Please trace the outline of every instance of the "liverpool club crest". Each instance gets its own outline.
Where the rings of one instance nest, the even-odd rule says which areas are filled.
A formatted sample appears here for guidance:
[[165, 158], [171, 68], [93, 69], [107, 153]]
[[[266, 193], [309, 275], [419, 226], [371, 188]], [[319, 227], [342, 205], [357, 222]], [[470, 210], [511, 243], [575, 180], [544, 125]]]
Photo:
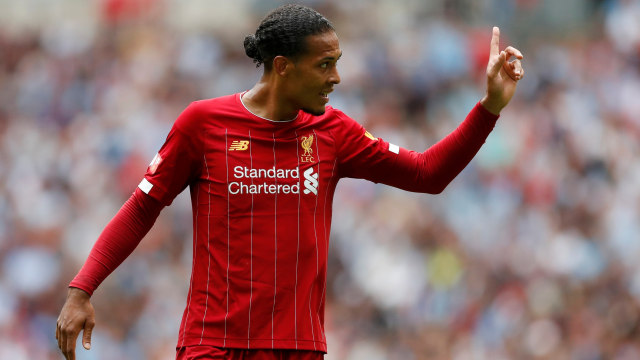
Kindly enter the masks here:
[[308, 136], [304, 136], [300, 139], [303, 141], [301, 142], [301, 146], [304, 151], [302, 155], [301, 156], [301, 162], [305, 163], [309, 163], [314, 162], [313, 151], [313, 144], [314, 138], [313, 134]]

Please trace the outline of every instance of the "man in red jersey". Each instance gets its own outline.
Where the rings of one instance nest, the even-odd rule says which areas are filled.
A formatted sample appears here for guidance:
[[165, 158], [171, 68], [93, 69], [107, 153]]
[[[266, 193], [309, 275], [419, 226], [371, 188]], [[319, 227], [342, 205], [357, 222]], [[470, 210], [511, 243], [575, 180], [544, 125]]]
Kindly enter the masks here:
[[60, 348], [67, 359], [74, 359], [77, 335], [83, 330], [82, 344], [89, 350], [94, 318], [90, 297], [99, 284], [130, 254], [151, 227], [163, 207], [189, 185], [193, 212], [193, 264], [189, 290], [177, 345], [177, 359], [321, 359], [327, 350], [324, 329], [327, 260], [333, 195], [338, 180], [344, 177], [361, 178], [415, 192], [440, 193], [473, 158], [494, 126], [501, 110], [509, 102], [523, 73], [520, 52], [512, 47], [499, 51], [499, 30], [494, 27], [487, 73], [487, 94], [452, 133], [422, 153], [410, 151], [372, 136], [359, 124], [340, 111], [327, 105], [328, 95], [340, 81], [336, 65], [342, 54], [336, 34], [328, 20], [313, 10], [299, 5], [286, 5], [271, 12], [244, 42], [246, 54], [265, 69], [261, 79], [250, 91], [191, 103], [178, 118], [135, 192], [100, 235], [84, 266], [70, 284], [68, 296], [57, 323], [56, 336]]

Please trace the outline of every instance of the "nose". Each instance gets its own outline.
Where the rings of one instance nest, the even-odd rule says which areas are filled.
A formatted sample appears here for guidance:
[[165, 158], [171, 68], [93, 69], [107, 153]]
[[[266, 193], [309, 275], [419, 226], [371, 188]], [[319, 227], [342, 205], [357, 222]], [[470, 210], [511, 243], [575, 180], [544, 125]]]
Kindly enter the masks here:
[[339, 84], [341, 80], [336, 66], [334, 66], [332, 71], [329, 77], [329, 82], [332, 84]]

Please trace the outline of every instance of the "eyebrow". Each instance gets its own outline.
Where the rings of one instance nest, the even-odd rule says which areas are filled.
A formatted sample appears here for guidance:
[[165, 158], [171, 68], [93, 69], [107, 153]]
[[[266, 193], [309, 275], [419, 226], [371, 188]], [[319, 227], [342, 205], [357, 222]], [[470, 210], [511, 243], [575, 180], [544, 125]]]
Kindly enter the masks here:
[[321, 59], [320, 61], [331, 60], [339, 60], [343, 54], [342, 50], [340, 54], [337, 58], [336, 58], [332, 56], [328, 56]]

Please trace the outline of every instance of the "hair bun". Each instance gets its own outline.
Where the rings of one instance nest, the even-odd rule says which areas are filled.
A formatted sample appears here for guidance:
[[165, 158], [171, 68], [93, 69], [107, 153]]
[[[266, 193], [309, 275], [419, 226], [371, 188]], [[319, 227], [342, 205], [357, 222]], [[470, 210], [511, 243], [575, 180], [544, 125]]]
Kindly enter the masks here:
[[246, 36], [244, 40], [244, 44], [245, 52], [248, 57], [252, 58], [255, 63], [259, 66], [262, 62], [262, 57], [260, 56], [260, 52], [258, 46], [258, 42], [256, 36], [253, 34]]

